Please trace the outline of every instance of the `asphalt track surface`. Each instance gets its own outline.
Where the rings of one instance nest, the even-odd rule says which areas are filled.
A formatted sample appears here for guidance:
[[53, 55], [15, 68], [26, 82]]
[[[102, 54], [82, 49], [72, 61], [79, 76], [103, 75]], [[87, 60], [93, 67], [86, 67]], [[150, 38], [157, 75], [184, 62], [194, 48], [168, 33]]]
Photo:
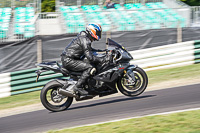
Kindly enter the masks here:
[[199, 108], [200, 106], [200, 84], [195, 84], [197, 85], [192, 85], [181, 87], [172, 88], [160, 90], [144, 92], [143, 94], [137, 97], [133, 98], [122, 96], [115, 97], [109, 98], [93, 101], [81, 103], [73, 104], [68, 110], [54, 113], [47, 110], [43, 110], [32, 112], [16, 115], [0, 118], [0, 133], [25, 133], [40, 132], [49, 130], [54, 129], [59, 129], [87, 124], [89, 124], [106, 121], [139, 116], [164, 112], [180, 110], [184, 109]]

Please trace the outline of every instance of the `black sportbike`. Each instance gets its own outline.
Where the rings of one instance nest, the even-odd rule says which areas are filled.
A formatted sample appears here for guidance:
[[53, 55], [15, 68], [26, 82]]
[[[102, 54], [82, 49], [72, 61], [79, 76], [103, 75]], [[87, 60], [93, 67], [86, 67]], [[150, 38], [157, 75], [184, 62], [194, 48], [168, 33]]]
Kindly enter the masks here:
[[45, 108], [51, 111], [61, 111], [67, 109], [71, 105], [74, 98], [78, 101], [84, 100], [91, 99], [96, 96], [100, 97], [110, 95], [118, 92], [118, 90], [123, 94], [127, 96], [133, 97], [141, 94], [146, 89], [148, 82], [148, 78], [144, 70], [136, 65], [130, 65], [129, 61], [130, 62], [133, 58], [129, 52], [122, 46], [114, 41], [108, 38], [108, 46], [109, 52], [105, 53], [112, 57], [112, 61], [106, 62], [102, 64], [93, 64], [97, 71], [94, 75], [87, 79], [84, 85], [84, 89], [90, 93], [88, 95], [84, 96], [79, 95], [78, 93], [74, 93], [72, 89], [78, 80], [82, 73], [83, 72], [79, 72], [69, 71], [61, 66], [58, 62], [51, 62], [36, 64], [43, 68], [36, 71], [37, 75], [37, 80], [42, 72], [49, 71], [53, 71], [56, 73], [62, 73], [65, 78], [58, 78], [50, 81], [42, 88], [40, 97], [42, 103]]

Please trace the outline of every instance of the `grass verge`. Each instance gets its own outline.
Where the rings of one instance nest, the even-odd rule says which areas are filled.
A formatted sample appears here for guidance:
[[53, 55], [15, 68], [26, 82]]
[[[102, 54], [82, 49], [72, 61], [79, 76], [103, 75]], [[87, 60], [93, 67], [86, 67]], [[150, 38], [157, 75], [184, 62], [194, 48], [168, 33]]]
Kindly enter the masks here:
[[91, 126], [80, 127], [78, 128], [66, 129], [57, 131], [55, 130], [48, 131], [47, 133], [82, 133], [84, 130], [84, 133], [200, 133], [200, 110], [196, 110], [198, 111], [191, 111], [178, 113], [166, 115], [154, 116], [150, 116], [141, 118], [137, 118], [115, 122], [108, 123]]
[[[192, 80], [196, 78], [199, 78], [200, 79], [200, 64], [195, 64], [191, 65], [185, 66], [173, 68], [160, 70], [151, 71], [147, 72], [150, 83], [149, 85], [165, 81], [180, 79], [188, 79]], [[200, 80], [198, 81], [200, 82]]]
[[[200, 64], [196, 64], [192, 65], [180, 67], [167, 69], [151, 71], [147, 72], [147, 73], [149, 80], [149, 86], [155, 84], [162, 82], [170, 81], [180, 79], [191, 80], [195, 79], [199, 79], [199, 84], [200, 82]], [[28, 93], [12, 96], [4, 98], [0, 98], [0, 110], [5, 109], [16, 107], [20, 106], [33, 104], [35, 103], [39, 103], [40, 101], [39, 99], [40, 91], [38, 91], [34, 92]]]
[[33, 104], [41, 102], [40, 101], [40, 91], [36, 91], [34, 92], [26, 93], [18, 95], [11, 96], [3, 98], [0, 98], [0, 110], [5, 109], [7, 109], [21, 106]]

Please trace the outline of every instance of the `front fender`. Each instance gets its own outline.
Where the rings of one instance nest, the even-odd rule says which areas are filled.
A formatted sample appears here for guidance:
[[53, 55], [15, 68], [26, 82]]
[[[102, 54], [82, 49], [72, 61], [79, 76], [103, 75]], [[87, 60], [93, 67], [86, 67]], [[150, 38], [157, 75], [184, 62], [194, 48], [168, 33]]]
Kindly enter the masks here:
[[138, 67], [137, 65], [129, 65], [126, 70], [128, 71], [128, 70], [132, 71]]
[[58, 83], [64, 86], [65, 85], [68, 83], [64, 80], [60, 79], [53, 79], [51, 80], [44, 85], [44, 86], [48, 86], [50, 84], [54, 84]]
[[66, 80], [60, 79], [56, 79], [54, 80], [63, 85], [65, 85], [67, 84]]

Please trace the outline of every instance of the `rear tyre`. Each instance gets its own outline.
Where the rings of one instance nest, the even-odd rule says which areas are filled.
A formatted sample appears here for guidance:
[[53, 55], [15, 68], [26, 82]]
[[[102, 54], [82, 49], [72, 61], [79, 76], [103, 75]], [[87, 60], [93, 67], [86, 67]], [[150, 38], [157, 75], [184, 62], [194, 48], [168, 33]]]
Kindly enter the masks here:
[[135, 83], [133, 84], [130, 83], [130, 81], [125, 73], [124, 74], [118, 81], [118, 83], [117, 83], [119, 91], [123, 94], [127, 96], [131, 96], [132, 97], [140, 95], [142, 93], [143, 93], [147, 86], [148, 82], [148, 78], [145, 72], [142, 68], [138, 67], [133, 70], [135, 77]]
[[41, 91], [40, 98], [42, 103], [45, 108], [51, 111], [56, 112], [65, 110], [72, 104], [73, 100], [73, 98], [71, 97], [67, 97], [62, 95], [58, 93], [58, 89], [63, 87], [64, 86], [55, 80], [53, 81], [51, 81], [44, 86]]

